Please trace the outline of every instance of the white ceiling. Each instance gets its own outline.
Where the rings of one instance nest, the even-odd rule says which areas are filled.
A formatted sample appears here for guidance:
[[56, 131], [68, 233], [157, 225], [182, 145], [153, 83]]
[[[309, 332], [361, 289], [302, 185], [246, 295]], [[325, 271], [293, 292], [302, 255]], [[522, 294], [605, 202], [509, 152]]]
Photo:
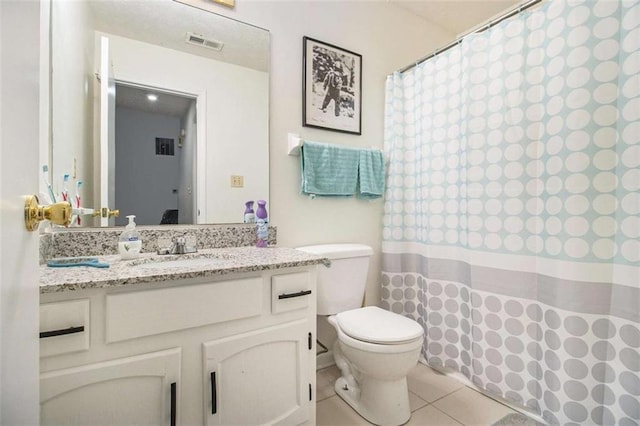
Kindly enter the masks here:
[[521, 0], [442, 0], [387, 0], [391, 3], [425, 19], [457, 35], [464, 33], [498, 15], [515, 7], [524, 2]]
[[[117, 106], [146, 112], [153, 114], [168, 115], [168, 116], [181, 117], [185, 116], [192, 102], [196, 101], [192, 98], [150, 89], [139, 88], [120, 84], [116, 84], [116, 102]], [[156, 94], [157, 100], [153, 102], [149, 101], [147, 97], [148, 94]]]

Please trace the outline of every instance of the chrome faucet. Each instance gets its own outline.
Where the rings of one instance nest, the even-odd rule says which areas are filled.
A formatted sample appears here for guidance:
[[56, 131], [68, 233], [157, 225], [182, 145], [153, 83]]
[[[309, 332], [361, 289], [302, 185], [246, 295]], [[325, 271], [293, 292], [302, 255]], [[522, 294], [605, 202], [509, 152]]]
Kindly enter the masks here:
[[185, 254], [198, 252], [197, 251], [196, 245], [190, 246], [187, 245], [185, 236], [181, 236], [173, 239], [172, 244], [170, 248], [159, 248], [157, 252], [159, 255], [176, 254]]
[[175, 239], [175, 240], [171, 250], [172, 254], [185, 254], [186, 252], [186, 239], [183, 237], [179, 237]]

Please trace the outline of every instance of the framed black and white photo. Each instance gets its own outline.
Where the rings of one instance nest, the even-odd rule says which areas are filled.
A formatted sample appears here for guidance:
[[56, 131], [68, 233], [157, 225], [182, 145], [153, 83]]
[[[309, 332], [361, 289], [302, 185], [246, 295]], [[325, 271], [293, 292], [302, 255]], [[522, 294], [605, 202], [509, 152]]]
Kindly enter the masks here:
[[362, 87], [361, 83], [362, 69], [362, 56], [358, 54], [336, 46], [303, 36], [303, 126], [311, 127], [361, 135], [361, 109]]

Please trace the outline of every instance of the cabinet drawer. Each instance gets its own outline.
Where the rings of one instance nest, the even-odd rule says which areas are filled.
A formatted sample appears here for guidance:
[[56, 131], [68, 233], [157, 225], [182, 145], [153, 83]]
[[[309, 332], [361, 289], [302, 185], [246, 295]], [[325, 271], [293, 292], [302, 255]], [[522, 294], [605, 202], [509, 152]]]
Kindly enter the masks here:
[[315, 300], [311, 290], [310, 277], [308, 272], [296, 273], [276, 275], [271, 278], [272, 310], [274, 314], [300, 309], [304, 309], [308, 308], [311, 302]]
[[259, 315], [262, 313], [262, 278], [256, 277], [246, 279], [230, 280], [211, 283], [176, 287], [127, 293], [106, 295], [106, 342], [114, 342], [212, 324]]
[[42, 304], [40, 304], [40, 357], [44, 357], [85, 350], [89, 350], [90, 326], [90, 305], [88, 299]]

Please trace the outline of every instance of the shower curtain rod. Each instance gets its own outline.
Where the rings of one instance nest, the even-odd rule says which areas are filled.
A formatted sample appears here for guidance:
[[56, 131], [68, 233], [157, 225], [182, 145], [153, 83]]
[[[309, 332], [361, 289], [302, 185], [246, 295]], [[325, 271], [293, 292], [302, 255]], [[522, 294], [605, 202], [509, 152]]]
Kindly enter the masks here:
[[544, 1], [545, 0], [530, 0], [501, 15], [490, 20], [486, 23], [472, 29], [463, 34], [450, 43], [438, 49], [426, 56], [421, 58], [415, 62], [400, 69], [397, 72], [403, 73], [432, 58], [443, 52], [452, 48], [458, 44], [467, 36], [473, 33], [482, 32], [511, 17], [518, 14], [527, 9], [535, 5]]

